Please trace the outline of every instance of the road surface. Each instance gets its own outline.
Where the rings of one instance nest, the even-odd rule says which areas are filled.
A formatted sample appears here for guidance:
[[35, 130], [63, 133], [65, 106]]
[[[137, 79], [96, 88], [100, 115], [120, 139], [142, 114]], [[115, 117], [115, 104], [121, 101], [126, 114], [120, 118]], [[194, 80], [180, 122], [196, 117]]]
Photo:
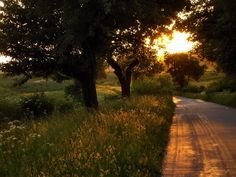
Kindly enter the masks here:
[[180, 97], [175, 97], [174, 100], [177, 105], [176, 111], [171, 129], [170, 139], [163, 169], [163, 177], [169, 177], [173, 176], [178, 177], [212, 177], [236, 177], [236, 109], [234, 109], [212, 103], [205, 102], [201, 100], [196, 100]]

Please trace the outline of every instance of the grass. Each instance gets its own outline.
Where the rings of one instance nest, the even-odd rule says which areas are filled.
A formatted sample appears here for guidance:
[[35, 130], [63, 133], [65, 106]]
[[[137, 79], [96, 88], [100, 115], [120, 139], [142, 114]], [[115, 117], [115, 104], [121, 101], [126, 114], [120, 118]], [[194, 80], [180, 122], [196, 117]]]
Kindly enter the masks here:
[[204, 92], [202, 93], [186, 93], [178, 92], [177, 94], [180, 96], [182, 96], [194, 99], [200, 99], [211, 102], [228, 106], [236, 108], [236, 93], [234, 92], [232, 93], [228, 92], [224, 92], [208, 93], [208, 94]]
[[30, 94], [38, 92], [46, 92], [63, 91], [64, 89], [64, 88], [72, 83], [72, 81], [65, 81], [61, 83], [58, 83], [50, 79], [47, 80], [42, 78], [34, 78], [30, 80], [24, 84], [20, 86], [15, 87], [13, 86], [17, 79], [20, 79], [17, 77], [5, 77], [4, 75], [0, 74], [0, 87], [3, 88], [7, 89], [13, 92], [15, 92], [19, 94]]
[[228, 78], [222, 73], [208, 72], [197, 82], [195, 81], [190, 83], [188, 87], [183, 89], [182, 91], [178, 90], [175, 94], [186, 97], [196, 99], [201, 99], [207, 101], [216, 103], [232, 107], [236, 107], [236, 81]]
[[166, 74], [162, 74], [148, 79], [142, 80], [136, 80], [132, 85], [132, 89], [134, 93], [139, 94], [172, 94], [173, 90], [173, 83], [170, 75]]
[[30, 121], [21, 123], [17, 122], [10, 122], [6, 128], [0, 132], [0, 137], [1, 141], [0, 148], [0, 176], [73, 176], [155, 176], [160, 175], [161, 171], [163, 157], [168, 139], [168, 132], [174, 107], [170, 96], [154, 97], [156, 96], [140, 96], [127, 100], [124, 99], [109, 101], [109, 104], [101, 106], [101, 110], [100, 114], [96, 115], [89, 114], [83, 110], [79, 110], [63, 115], [57, 114], [44, 121]]
[[218, 81], [219, 80], [224, 78], [225, 76], [226, 75], [222, 73], [218, 73], [213, 71], [208, 71], [198, 80], [200, 81], [191, 81], [190, 84], [194, 86], [202, 86], [207, 87], [211, 84]]
[[[56, 112], [52, 115], [37, 121], [31, 120], [13, 121], [0, 124], [0, 176], [5, 177], [25, 176], [29, 177], [40, 176], [80, 176], [89, 177], [104, 176], [111, 177], [115, 176], [130, 177], [146, 177], [161, 176], [162, 163], [168, 140], [169, 129], [171, 122], [174, 109], [174, 105], [172, 101], [172, 95], [168, 93], [160, 95], [153, 91], [154, 87], [149, 87], [152, 91], [145, 90], [145, 93], [133, 95], [130, 99], [123, 99], [117, 96], [120, 91], [113, 74], [109, 74], [108, 80], [98, 81], [98, 93], [100, 101], [100, 109], [99, 113], [89, 113], [81, 107], [76, 107], [70, 111], [65, 113]], [[23, 95], [27, 95], [32, 93], [36, 86], [34, 85], [29, 88], [12, 90], [1, 85], [4, 90], [5, 98], [18, 98]], [[57, 88], [45, 90], [46, 96], [53, 98], [58, 97], [63, 100], [62, 89]], [[10, 91], [7, 94], [6, 90]]]

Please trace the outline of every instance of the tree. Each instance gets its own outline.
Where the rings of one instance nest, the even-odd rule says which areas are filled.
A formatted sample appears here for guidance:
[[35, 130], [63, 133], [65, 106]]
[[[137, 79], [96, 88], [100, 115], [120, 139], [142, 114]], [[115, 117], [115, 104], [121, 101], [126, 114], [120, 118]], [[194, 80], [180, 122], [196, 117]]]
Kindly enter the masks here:
[[129, 97], [130, 95], [130, 87], [132, 78], [132, 74], [134, 79], [141, 78], [145, 76], [150, 76], [161, 71], [162, 70], [162, 66], [157, 60], [156, 54], [153, 52], [148, 48], [144, 47], [140, 47], [140, 48], [134, 51], [132, 49], [130, 50], [126, 50], [120, 53], [117, 53], [117, 55], [112, 54], [114, 58], [109, 58], [107, 59], [108, 63], [112, 66], [115, 71], [114, 72], [118, 78], [121, 86], [122, 96], [125, 97]]
[[210, 60], [216, 61], [223, 70], [229, 75], [236, 74], [236, 59], [235, 61], [236, 53], [236, 37], [235, 33], [236, 25], [236, 1], [212, 0], [200, 0], [202, 1], [193, 2], [190, 11], [191, 12], [187, 19], [182, 22], [182, 26], [193, 34], [193, 39], [200, 42], [196, 52], [200, 53], [204, 57]]
[[197, 59], [193, 57], [188, 55], [189, 54], [179, 53], [181, 54], [176, 54], [168, 55], [165, 59], [165, 63], [167, 66], [167, 72], [170, 73], [173, 78], [174, 82], [178, 83], [179, 84], [181, 88], [187, 85], [190, 79], [198, 80], [204, 73], [205, 68], [204, 64], [203, 66], [200, 65], [198, 60]]
[[[0, 10], [1, 14], [0, 29], [0, 53], [13, 58], [9, 63], [2, 65], [2, 70], [12, 75], [18, 75], [23, 74], [26, 80], [34, 76], [52, 77], [57, 79], [70, 78], [78, 80], [81, 84], [85, 106], [92, 108], [98, 108], [95, 80], [98, 60], [108, 58], [115, 63], [112, 57], [115, 52], [122, 53], [118, 46], [125, 48], [119, 44], [132, 45], [134, 52], [139, 43], [140, 39], [151, 34], [162, 25], [171, 23], [170, 17], [176, 16], [177, 12], [181, 10], [185, 7], [187, 0], [166, 0], [165, 2], [161, 0], [136, 0], [130, 1], [122, 0], [118, 1], [100, 0], [72, 0], [68, 1], [58, 0], [1, 0], [5, 4]], [[130, 73], [132, 67], [137, 64], [135, 60], [127, 69], [127, 73]]]
[[145, 48], [147, 49], [143, 51], [142, 56], [141, 54], [139, 58], [139, 62], [138, 66], [135, 67], [133, 71], [133, 80], [142, 79], [147, 78], [145, 77], [150, 77], [154, 76], [154, 75], [162, 72], [163, 70], [164, 72], [164, 67], [163, 63], [158, 61], [157, 57], [156, 50], [152, 50]]
[[[146, 70], [141, 67], [137, 67], [138, 65], [141, 66], [141, 64], [146, 64], [147, 67], [152, 68], [152, 72], [156, 69], [161, 69], [159, 63], [153, 60], [153, 56], [150, 55], [150, 50], [145, 47], [145, 39], [150, 38], [152, 42], [159, 32], [165, 30], [166, 26], [171, 24], [173, 19], [177, 17], [178, 12], [179, 12], [188, 6], [188, 1], [175, 1], [175, 5], [170, 1], [140, 1], [140, 13], [134, 12], [138, 17], [134, 24], [128, 28], [124, 29], [118, 29], [113, 37], [108, 55], [106, 57], [108, 64], [115, 70], [114, 72], [118, 78], [120, 83], [123, 97], [130, 97], [130, 85], [131, 81], [132, 73], [135, 70], [137, 74], [145, 71], [151, 73], [148, 69]], [[137, 68], [142, 69], [139, 73]], [[133, 9], [136, 11], [136, 8], [130, 8]], [[146, 63], [143, 61], [147, 59]]]

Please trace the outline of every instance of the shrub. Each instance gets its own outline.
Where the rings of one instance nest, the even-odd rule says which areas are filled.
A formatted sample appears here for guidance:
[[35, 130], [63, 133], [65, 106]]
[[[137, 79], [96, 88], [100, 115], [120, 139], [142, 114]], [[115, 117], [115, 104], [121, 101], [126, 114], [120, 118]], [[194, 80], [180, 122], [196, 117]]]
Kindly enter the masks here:
[[43, 93], [38, 93], [34, 95], [23, 99], [21, 105], [23, 111], [26, 117], [35, 118], [36, 118], [50, 114], [53, 112], [54, 108], [52, 101], [51, 102], [48, 98], [47, 99]]
[[65, 95], [68, 97], [72, 98], [75, 101], [80, 103], [84, 102], [82, 100], [82, 89], [79, 81], [74, 81], [74, 83], [73, 84], [66, 87], [64, 91], [65, 91]]
[[22, 114], [20, 106], [20, 97], [19, 97], [12, 92], [11, 92], [7, 89], [0, 87], [0, 95], [1, 93], [0, 102], [0, 121], [6, 121], [15, 119], [19, 119]]
[[64, 100], [64, 101], [59, 102], [61, 103], [57, 103], [55, 104], [56, 108], [56, 111], [63, 113], [67, 112], [73, 109], [74, 107], [74, 103], [73, 102]]
[[168, 69], [167, 72], [170, 73], [173, 78], [174, 82], [178, 83], [182, 88], [187, 85], [190, 79], [197, 80], [204, 74], [205, 66], [200, 65], [200, 63], [197, 58], [190, 56], [186, 54], [180, 53], [181, 54], [176, 54], [168, 55], [165, 60], [165, 64], [166, 64]]
[[134, 93], [139, 94], [148, 94], [146, 95], [153, 94], [172, 94], [173, 90], [173, 83], [170, 75], [164, 74], [161, 75], [157, 77], [154, 77], [142, 80], [136, 80], [132, 85], [132, 89]]
[[22, 115], [22, 113], [20, 105], [19, 101], [20, 102], [18, 98], [14, 98], [4, 97], [6, 98], [1, 98], [0, 101], [0, 121], [6, 121], [16, 119], [20, 119]]
[[181, 90], [184, 92], [196, 93], [200, 93], [206, 88], [203, 86], [197, 86], [193, 85], [189, 85], [185, 87]]
[[227, 78], [223, 79], [219, 81], [213, 83], [209, 85], [209, 86], [206, 91], [207, 93], [220, 92], [227, 91], [231, 92], [235, 92], [236, 90], [236, 81], [232, 79], [225, 79]]

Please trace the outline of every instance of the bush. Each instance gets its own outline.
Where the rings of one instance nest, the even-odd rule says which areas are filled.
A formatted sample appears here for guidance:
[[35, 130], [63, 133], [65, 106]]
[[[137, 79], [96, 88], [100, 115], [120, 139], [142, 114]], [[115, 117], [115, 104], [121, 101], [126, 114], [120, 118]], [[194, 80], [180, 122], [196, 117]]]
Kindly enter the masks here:
[[74, 108], [74, 103], [70, 101], [62, 100], [64, 101], [62, 101], [55, 103], [56, 109], [57, 112], [64, 113], [70, 111]]
[[165, 64], [166, 64], [168, 69], [167, 72], [170, 73], [173, 78], [174, 82], [175, 82], [180, 85], [181, 89], [182, 88], [187, 85], [190, 79], [197, 80], [199, 80], [202, 75], [203, 75], [205, 70], [205, 66], [200, 65], [200, 63], [198, 59], [192, 56], [187, 55], [189, 54], [179, 53], [181, 54], [176, 54], [168, 55], [165, 59]]
[[195, 93], [202, 93], [200, 92], [204, 91], [205, 87], [203, 86], [202, 86], [189, 85], [185, 87], [181, 90], [184, 92]]
[[19, 97], [12, 92], [11, 92], [7, 89], [0, 87], [0, 92], [1, 96], [0, 101], [0, 122], [2, 121], [6, 121], [15, 119], [19, 119], [22, 114], [20, 106], [20, 97]]
[[209, 86], [206, 91], [207, 93], [220, 92], [228, 91], [231, 92], [235, 92], [236, 90], [236, 81], [232, 79], [225, 79], [227, 78], [223, 79], [219, 81], [213, 83], [209, 85]]
[[43, 93], [38, 93], [34, 95], [23, 99], [21, 105], [23, 112], [24, 113], [26, 117], [35, 118], [36, 118], [50, 114], [53, 112], [54, 108], [52, 101], [51, 102], [48, 98], [47, 99]]
[[20, 119], [22, 114], [22, 113], [20, 105], [19, 101], [20, 102], [18, 98], [11, 98], [5, 97], [7, 98], [1, 98], [0, 101], [0, 122], [3, 121], [7, 121], [15, 119]]
[[70, 98], [71, 98], [75, 101], [81, 103], [82, 103], [82, 90], [81, 85], [79, 81], [74, 81], [74, 83], [73, 84], [66, 87], [64, 91], [65, 91], [65, 95]]
[[148, 94], [146, 95], [153, 94], [172, 94], [173, 90], [173, 83], [170, 75], [164, 74], [161, 75], [157, 77], [154, 77], [142, 80], [136, 80], [132, 85], [132, 89], [135, 94]]

